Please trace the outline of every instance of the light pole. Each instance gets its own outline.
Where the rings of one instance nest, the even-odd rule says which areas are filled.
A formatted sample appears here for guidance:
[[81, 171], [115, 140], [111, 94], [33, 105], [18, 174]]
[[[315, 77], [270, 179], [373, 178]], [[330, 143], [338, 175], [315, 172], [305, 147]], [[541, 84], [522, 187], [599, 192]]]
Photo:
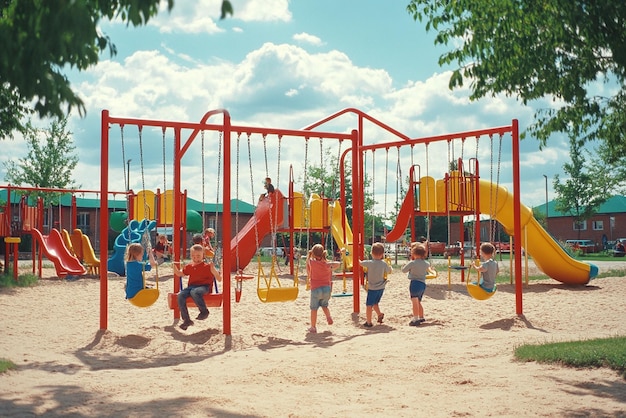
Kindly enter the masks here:
[[133, 159], [128, 159], [126, 163], [127, 165], [127, 178], [126, 187], [127, 191], [130, 190], [130, 164], [132, 160]]
[[546, 208], [545, 206], [546, 218], [545, 220], [546, 224], [546, 231], [548, 228], [548, 179], [547, 175], [543, 174], [543, 176], [545, 180], [545, 202]]

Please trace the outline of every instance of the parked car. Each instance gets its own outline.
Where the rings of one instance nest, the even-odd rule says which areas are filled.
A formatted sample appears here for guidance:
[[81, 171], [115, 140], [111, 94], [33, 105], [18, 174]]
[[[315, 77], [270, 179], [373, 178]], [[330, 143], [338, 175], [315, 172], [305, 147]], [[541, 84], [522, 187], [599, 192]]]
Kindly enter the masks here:
[[493, 244], [496, 250], [496, 253], [510, 253], [511, 251], [511, 246], [509, 242], [494, 242]]
[[263, 256], [270, 256], [274, 254], [278, 257], [282, 257], [284, 256], [284, 252], [283, 248], [279, 247], [275, 248], [271, 247], [260, 247], [259, 249], [259, 253]]
[[472, 243], [466, 241], [462, 246], [462, 242], [456, 242], [455, 244], [446, 246], [445, 248], [444, 257], [453, 256], [459, 256], [461, 252], [462, 247], [464, 254], [465, 257], [471, 257], [474, 253], [474, 247]]
[[624, 257], [626, 254], [626, 238], [618, 238], [615, 242], [613, 252], [613, 256], [618, 257]]
[[444, 255], [446, 248], [446, 246], [444, 242], [429, 242], [429, 251], [430, 255]]
[[579, 240], [566, 240], [566, 244], [571, 247], [575, 250], [580, 250], [584, 253], [596, 253], [596, 243], [591, 240]]

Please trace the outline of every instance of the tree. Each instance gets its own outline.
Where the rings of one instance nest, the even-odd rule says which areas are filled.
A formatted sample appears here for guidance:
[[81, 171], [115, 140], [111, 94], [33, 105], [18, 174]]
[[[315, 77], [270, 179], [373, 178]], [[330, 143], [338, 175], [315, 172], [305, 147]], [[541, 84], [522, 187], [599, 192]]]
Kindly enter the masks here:
[[[26, 125], [27, 132], [25, 139], [29, 150], [27, 156], [18, 160], [10, 160], [4, 163], [6, 170], [5, 180], [12, 184], [19, 186], [28, 186], [46, 188], [55, 188], [72, 189], [78, 187], [72, 179], [72, 171], [78, 163], [78, 159], [70, 132], [66, 131], [67, 118], [52, 121], [49, 129], [35, 129], [29, 121]], [[59, 193], [33, 193], [30, 197], [43, 197], [47, 205], [58, 204]]]
[[[306, 168], [306, 181], [304, 182], [303, 193], [305, 197], [305, 202], [314, 193], [330, 199], [340, 199], [340, 174], [338, 157], [332, 153], [328, 147], [323, 150], [323, 157], [324, 165], [309, 164]], [[371, 183], [367, 176], [364, 177], [364, 205], [365, 217], [364, 219], [366, 236], [372, 236], [372, 217], [371, 212], [375, 203], [371, 192], [368, 192], [368, 187]], [[344, 177], [346, 197], [345, 207], [346, 215], [350, 224], [352, 224], [352, 210], [353, 206], [352, 191], [352, 169], [350, 165], [344, 162]], [[382, 231], [382, 220], [375, 221], [375, 227]]]
[[[532, 0], [490, 1], [485, 0], [411, 0], [406, 10], [417, 20], [426, 20], [426, 29], [438, 31], [434, 44], [454, 46], [439, 58], [439, 64], [458, 66], [453, 70], [449, 83], [450, 89], [462, 86], [466, 80], [471, 81], [471, 100], [503, 93], [509, 96], [515, 96], [525, 104], [544, 97], [562, 105], [536, 111], [534, 124], [530, 126], [529, 133], [534, 134], [544, 147], [551, 133], [565, 132], [584, 141], [599, 139], [607, 143], [614, 151], [606, 157], [612, 161], [626, 155], [626, 143], [623, 139], [626, 129], [626, 112], [622, 112], [626, 104], [626, 1], [548, 0], [539, 2]], [[610, 84], [607, 95], [597, 95], [590, 86], [595, 83]]]
[[[0, 99], [0, 140], [15, 130], [26, 130], [23, 121], [32, 105], [39, 117], [55, 117], [62, 120], [74, 107], [82, 115], [86, 114], [84, 103], [72, 90], [69, 81], [62, 71], [67, 68], [76, 68], [81, 71], [97, 64], [101, 53], [108, 49], [112, 57], [118, 52], [110, 38], [99, 30], [99, 24], [102, 19], [121, 19], [128, 25], [139, 26], [144, 25], [158, 13], [161, 0], [112, 0], [106, 1], [92, 0], [70, 1], [14, 0], [0, 0]], [[229, 1], [224, 0], [221, 9], [221, 19], [234, 12]], [[174, 0], [167, 0], [168, 12], [174, 7]]]
[[[570, 152], [571, 162], [563, 164], [563, 168], [565, 173], [569, 174], [569, 178], [562, 182], [558, 174], [554, 180], [554, 188], [557, 195], [555, 207], [557, 211], [568, 214], [574, 217], [574, 221], [579, 224], [591, 218], [597, 211], [600, 205], [606, 201], [610, 196], [607, 191], [611, 187], [607, 187], [607, 181], [612, 181], [606, 178], [600, 178], [594, 177], [594, 173], [585, 163], [584, 151], [581, 141], [572, 138], [570, 141]], [[579, 234], [580, 236], [580, 228], [577, 228]]]

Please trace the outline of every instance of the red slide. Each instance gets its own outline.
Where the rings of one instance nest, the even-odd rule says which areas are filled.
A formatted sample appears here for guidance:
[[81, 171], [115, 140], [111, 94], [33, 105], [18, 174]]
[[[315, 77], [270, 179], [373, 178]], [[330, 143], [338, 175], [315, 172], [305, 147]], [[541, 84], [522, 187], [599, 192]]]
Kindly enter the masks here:
[[253, 216], [231, 241], [231, 252], [230, 256], [231, 268], [233, 272], [246, 267], [255, 255], [258, 247], [265, 236], [271, 232], [273, 228], [281, 227], [286, 217], [287, 210], [284, 197], [278, 189], [268, 197], [262, 200], [258, 205]]
[[70, 253], [64, 243], [61, 235], [58, 230], [52, 228], [50, 235], [45, 236], [37, 229], [33, 228], [31, 231], [33, 238], [39, 243], [44, 254], [54, 264], [58, 277], [64, 277], [68, 275], [82, 275], [86, 274], [87, 270], [77, 258]]
[[413, 214], [414, 200], [414, 196], [413, 187], [410, 187], [404, 199], [402, 204], [393, 229], [387, 233], [386, 237], [386, 242], [394, 242], [404, 237], [405, 233]]

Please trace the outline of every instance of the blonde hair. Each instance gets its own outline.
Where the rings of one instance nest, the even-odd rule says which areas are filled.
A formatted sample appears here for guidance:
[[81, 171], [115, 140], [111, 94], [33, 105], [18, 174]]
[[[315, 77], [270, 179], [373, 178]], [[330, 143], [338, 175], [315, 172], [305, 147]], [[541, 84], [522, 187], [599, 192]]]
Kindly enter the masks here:
[[199, 252], [203, 253], [204, 251], [204, 249], [202, 245], [198, 244], [194, 244], [190, 249], [191, 252]]
[[315, 244], [310, 251], [310, 254], [317, 259], [325, 259], [327, 255], [327, 252], [321, 244]]
[[126, 261], [133, 261], [139, 256], [143, 254], [144, 250], [143, 246], [139, 243], [132, 243], [128, 245], [126, 252]]

